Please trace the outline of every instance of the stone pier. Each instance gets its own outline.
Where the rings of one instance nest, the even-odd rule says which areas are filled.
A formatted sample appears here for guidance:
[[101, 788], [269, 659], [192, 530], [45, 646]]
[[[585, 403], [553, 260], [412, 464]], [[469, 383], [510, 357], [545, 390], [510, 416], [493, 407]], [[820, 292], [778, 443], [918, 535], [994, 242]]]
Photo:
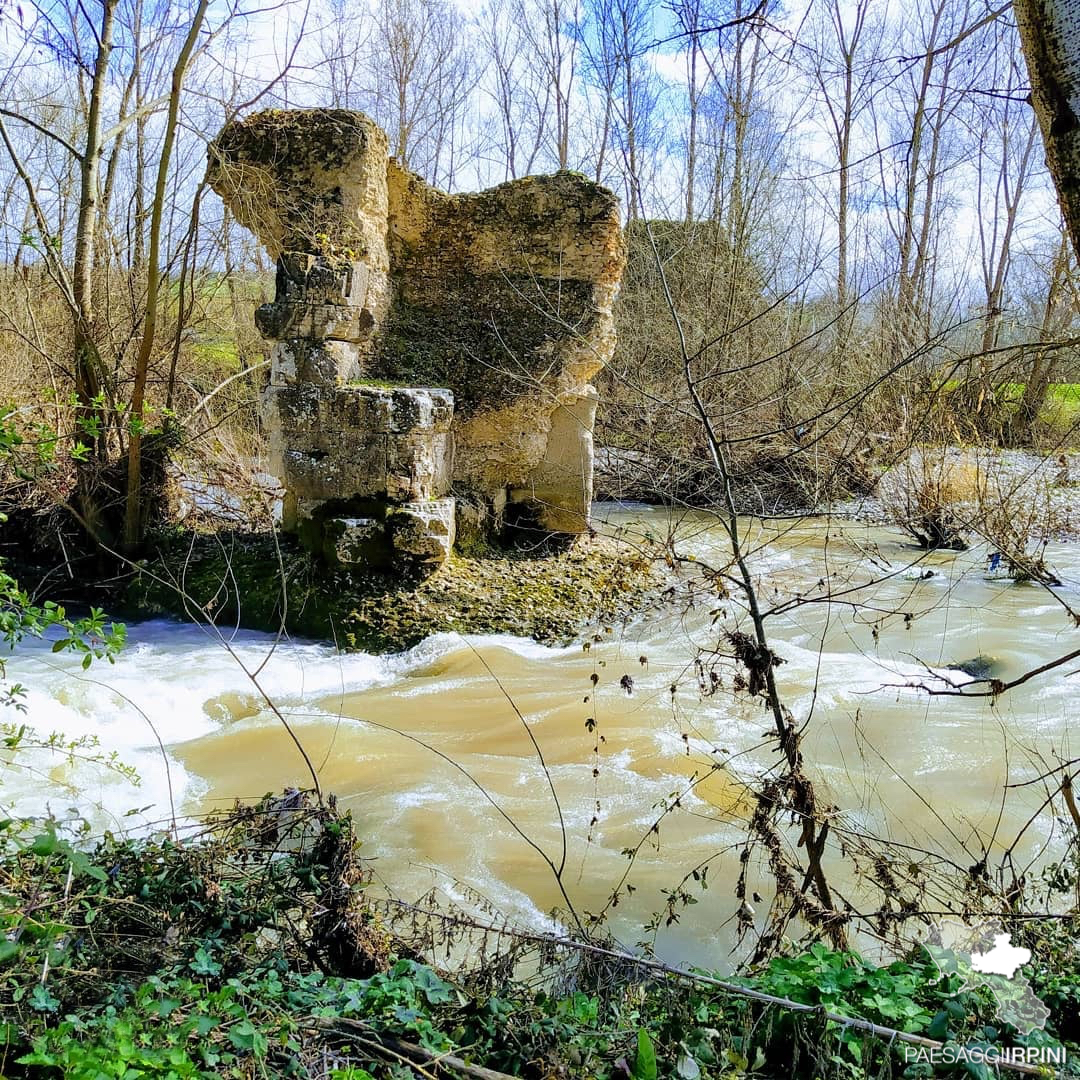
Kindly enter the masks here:
[[388, 157], [386, 136], [368, 117], [356, 112], [315, 109], [259, 113], [227, 126], [210, 147], [210, 181], [240, 223], [255, 232], [277, 263], [275, 301], [258, 309], [255, 323], [271, 344], [271, 378], [264, 397], [273, 470], [286, 488], [284, 525], [335, 564], [437, 564], [448, 556], [457, 532], [468, 539], [497, 537], [510, 523], [542, 533], [575, 533], [588, 529], [593, 463], [592, 431], [597, 395], [589, 381], [611, 357], [615, 341], [611, 310], [625, 261], [616, 199], [609, 191], [572, 172], [514, 181], [475, 195], [447, 195], [432, 188]]

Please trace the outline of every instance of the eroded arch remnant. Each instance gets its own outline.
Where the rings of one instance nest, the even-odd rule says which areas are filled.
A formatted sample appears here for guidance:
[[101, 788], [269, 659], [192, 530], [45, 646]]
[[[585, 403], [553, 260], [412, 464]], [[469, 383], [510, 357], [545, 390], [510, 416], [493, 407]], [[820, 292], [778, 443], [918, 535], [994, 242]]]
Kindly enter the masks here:
[[277, 263], [276, 298], [256, 311], [256, 325], [272, 343], [270, 383], [264, 399], [274, 469], [285, 487], [284, 524], [313, 548], [342, 563], [441, 562], [458, 537], [497, 536], [511, 519], [523, 519], [548, 532], [577, 533], [587, 529], [592, 494], [594, 389], [589, 381], [611, 357], [616, 342], [611, 310], [625, 262], [616, 197], [607, 189], [569, 172], [512, 181], [477, 194], [447, 196], [389, 159], [386, 136], [374, 122], [359, 112], [317, 109], [261, 112], [226, 126], [210, 148], [210, 182], [239, 222], [255, 233]]

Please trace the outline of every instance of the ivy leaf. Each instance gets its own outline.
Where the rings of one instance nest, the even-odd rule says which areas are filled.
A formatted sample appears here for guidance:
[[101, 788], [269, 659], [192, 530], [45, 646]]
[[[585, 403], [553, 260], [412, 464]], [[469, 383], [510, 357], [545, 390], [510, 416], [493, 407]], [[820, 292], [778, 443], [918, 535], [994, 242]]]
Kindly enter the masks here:
[[60, 1003], [58, 999], [54, 997], [45, 985], [39, 983], [34, 988], [29, 997], [29, 1004], [34, 1010], [42, 1012], [55, 1012], [59, 1007]]
[[413, 976], [413, 981], [418, 990], [423, 994], [429, 1004], [435, 1005], [449, 1002], [453, 996], [450, 986], [430, 969], [425, 967], [418, 967]]
[[250, 1051], [254, 1049], [257, 1033], [255, 1027], [248, 1019], [232, 1026], [229, 1030], [228, 1035], [230, 1041], [238, 1050]]
[[202, 1038], [209, 1034], [212, 1030], [220, 1025], [221, 1021], [219, 1017], [202, 1014], [195, 1017], [197, 1035]]
[[209, 954], [205, 948], [201, 947], [195, 952], [195, 957], [190, 966], [192, 971], [200, 975], [211, 976], [215, 976], [219, 974], [221, 970], [221, 965]]

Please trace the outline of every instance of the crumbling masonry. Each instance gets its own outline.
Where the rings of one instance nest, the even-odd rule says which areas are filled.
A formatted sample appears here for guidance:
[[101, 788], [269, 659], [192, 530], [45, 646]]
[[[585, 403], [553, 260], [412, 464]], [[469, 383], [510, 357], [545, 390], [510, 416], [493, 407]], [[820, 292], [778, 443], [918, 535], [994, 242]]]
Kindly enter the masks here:
[[256, 325], [272, 345], [270, 382], [264, 397], [273, 468], [285, 487], [284, 525], [333, 562], [348, 564], [440, 563], [456, 540], [496, 536], [511, 524], [566, 534], [586, 530], [592, 493], [594, 390], [589, 381], [612, 356], [615, 340], [611, 310], [625, 262], [616, 197], [575, 173], [512, 181], [479, 194], [451, 196], [435, 190], [388, 157], [386, 135], [362, 113], [337, 110], [265, 111], [226, 126], [210, 148], [210, 181], [240, 223], [255, 232], [277, 263], [276, 298], [256, 311]]

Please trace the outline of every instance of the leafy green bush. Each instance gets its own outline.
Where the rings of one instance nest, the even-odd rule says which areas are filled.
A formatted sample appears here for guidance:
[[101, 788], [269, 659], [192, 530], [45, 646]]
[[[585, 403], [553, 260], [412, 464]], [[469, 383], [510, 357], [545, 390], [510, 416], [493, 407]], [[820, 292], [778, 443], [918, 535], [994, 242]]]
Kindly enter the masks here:
[[987, 989], [965, 989], [963, 975], [943, 973], [926, 950], [878, 968], [857, 954], [816, 945], [802, 955], [774, 958], [761, 972], [741, 979], [744, 987], [810, 1007], [805, 1013], [745, 997], [708, 981], [659, 976], [630, 960], [580, 953], [569, 946], [529, 953], [513, 942], [450, 975], [424, 963], [405, 937], [393, 935], [370, 891], [351, 820], [332, 806], [291, 792], [220, 815], [196, 838], [105, 839], [89, 852], [49, 828], [0, 858], [0, 997], [6, 1027], [0, 1039], [0, 1077], [227, 1078], [282, 1077], [351, 1080], [457, 1073], [470, 1063], [528, 1080], [554, 1076], [606, 1080], [868, 1077], [891, 1071], [913, 1077], [927, 1074], [899, 1058], [897, 1045], [824, 1014], [861, 1019], [942, 1042], [972, 1046], [1050, 1043], [1078, 996], [1077, 968], [1057, 966], [1071, 952], [1068, 926], [1054, 922], [1060, 941], [1034, 980], [1053, 1010], [1052, 1031], [1022, 1040], [994, 1020], [995, 1003]]

